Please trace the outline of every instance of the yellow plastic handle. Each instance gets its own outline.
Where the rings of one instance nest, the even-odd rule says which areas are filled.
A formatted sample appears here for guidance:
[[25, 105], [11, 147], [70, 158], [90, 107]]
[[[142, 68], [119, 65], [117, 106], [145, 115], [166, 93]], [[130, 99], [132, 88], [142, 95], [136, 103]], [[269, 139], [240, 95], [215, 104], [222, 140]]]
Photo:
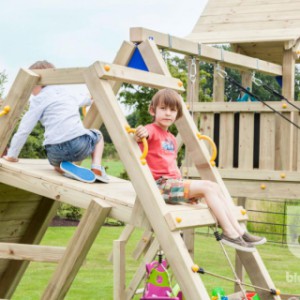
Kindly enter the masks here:
[[0, 117], [5, 115], [9, 113], [10, 109], [10, 106], [5, 106], [1, 112], [0, 113]]
[[198, 132], [197, 135], [198, 138], [204, 140], [208, 141], [212, 148], [212, 153], [211, 157], [210, 162], [212, 166], [215, 166], [215, 160], [217, 156], [217, 148], [215, 143], [214, 142], [209, 136], [203, 135]]
[[[148, 143], [146, 138], [144, 138], [142, 139], [143, 145], [143, 152], [140, 158], [141, 162], [143, 165], [147, 164], [146, 157], [148, 153]], [[131, 128], [128, 124], [125, 128], [128, 133], [135, 133], [137, 129]]]

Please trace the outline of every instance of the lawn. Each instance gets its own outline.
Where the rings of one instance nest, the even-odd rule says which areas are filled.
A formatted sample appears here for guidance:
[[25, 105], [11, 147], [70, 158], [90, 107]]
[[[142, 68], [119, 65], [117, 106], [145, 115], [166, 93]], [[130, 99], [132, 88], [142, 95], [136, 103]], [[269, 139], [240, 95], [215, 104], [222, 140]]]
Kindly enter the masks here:
[[[71, 300], [90, 299], [101, 299], [106, 300], [113, 299], [113, 281], [112, 264], [106, 260], [112, 249], [112, 240], [117, 239], [124, 227], [103, 227], [100, 232], [97, 238], [77, 276], [66, 298]], [[299, 271], [299, 258], [294, 257], [286, 247], [268, 244], [259, 247], [259, 251], [277, 287], [284, 293], [295, 293], [300, 294], [299, 280], [295, 280], [291, 280], [291, 275], [296, 279], [295, 274], [300, 275]], [[206, 270], [210, 272], [232, 277], [230, 270], [220, 247], [214, 238], [201, 234], [196, 234], [196, 247], [195, 262]], [[37, 263], [31, 263], [14, 296], [13, 300], [39, 299], [54, 269], [55, 264]], [[50, 227], [41, 244], [50, 245], [57, 245], [62, 246], [67, 244], [75, 229], [74, 227]], [[133, 251], [142, 233], [137, 230], [133, 235], [126, 247], [127, 256], [126, 273], [128, 283], [133, 275], [139, 263], [133, 260], [130, 255]], [[219, 286], [223, 287], [227, 293], [232, 293], [232, 284], [215, 278], [208, 275], [201, 275], [203, 280], [209, 291], [214, 287]], [[232, 261], [234, 252], [231, 248], [227, 248]], [[140, 299], [136, 295], [135, 299]]]

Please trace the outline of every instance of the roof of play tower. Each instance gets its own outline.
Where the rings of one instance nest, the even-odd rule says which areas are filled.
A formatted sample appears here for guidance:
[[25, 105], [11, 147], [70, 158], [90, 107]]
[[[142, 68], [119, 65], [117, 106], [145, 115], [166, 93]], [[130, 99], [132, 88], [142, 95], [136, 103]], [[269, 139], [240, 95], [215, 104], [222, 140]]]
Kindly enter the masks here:
[[234, 44], [236, 51], [250, 56], [278, 63], [282, 62], [283, 49], [292, 49], [297, 53], [299, 44], [298, 40], [300, 36], [300, 0], [209, 0], [202, 14], [198, 20], [191, 33], [187, 37], [188, 39], [202, 43], [213, 44], [220, 44], [229, 43]]

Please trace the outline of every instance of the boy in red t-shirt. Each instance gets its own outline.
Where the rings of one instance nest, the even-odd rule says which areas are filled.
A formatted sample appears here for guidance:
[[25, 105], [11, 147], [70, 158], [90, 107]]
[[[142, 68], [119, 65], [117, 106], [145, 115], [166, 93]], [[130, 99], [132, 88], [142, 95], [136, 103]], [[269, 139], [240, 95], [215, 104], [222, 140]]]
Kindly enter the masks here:
[[[154, 120], [152, 124], [137, 127], [135, 135], [136, 141], [140, 143], [143, 137], [148, 139], [148, 153], [146, 158], [149, 167], [166, 203], [175, 204], [181, 202], [195, 202], [195, 199], [204, 197], [208, 206], [212, 211], [223, 230], [221, 242], [242, 251], [253, 252], [255, 245], [260, 245], [266, 242], [266, 238], [250, 235], [238, 222], [232, 212], [234, 205], [232, 200], [224, 196], [218, 184], [208, 180], [183, 180], [177, 165], [177, 145], [175, 137], [167, 129], [178, 119], [182, 116], [182, 98], [178, 93], [170, 89], [164, 89], [157, 92], [154, 96], [149, 107], [149, 113], [153, 116]], [[142, 148], [141, 142], [140, 147]]]

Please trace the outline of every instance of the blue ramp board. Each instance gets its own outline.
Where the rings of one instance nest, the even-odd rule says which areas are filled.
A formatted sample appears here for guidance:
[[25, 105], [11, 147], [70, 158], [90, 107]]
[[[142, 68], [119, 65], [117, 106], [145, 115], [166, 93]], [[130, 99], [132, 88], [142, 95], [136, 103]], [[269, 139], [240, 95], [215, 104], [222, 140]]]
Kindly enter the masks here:
[[138, 48], [136, 47], [132, 56], [127, 66], [133, 68], [145, 71], [149, 71], [146, 65], [140, 52]]

